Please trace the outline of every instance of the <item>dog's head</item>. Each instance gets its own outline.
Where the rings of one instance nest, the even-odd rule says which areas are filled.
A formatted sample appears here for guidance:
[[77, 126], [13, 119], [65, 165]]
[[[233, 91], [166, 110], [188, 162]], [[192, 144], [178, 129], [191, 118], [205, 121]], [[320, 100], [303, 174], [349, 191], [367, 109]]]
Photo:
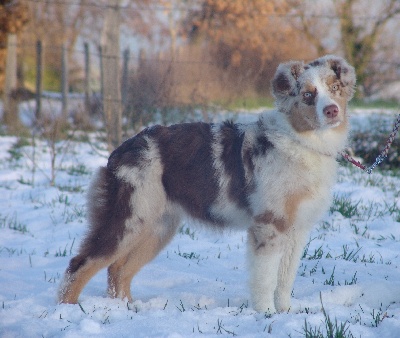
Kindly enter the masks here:
[[328, 55], [317, 59], [307, 64], [297, 61], [293, 61], [285, 63], [279, 65], [272, 83], [273, 94], [275, 98], [278, 110], [286, 114], [291, 125], [296, 131], [301, 132], [337, 127], [343, 123], [346, 119], [346, 109], [348, 101], [352, 98], [356, 81], [354, 68], [347, 63], [342, 57]]

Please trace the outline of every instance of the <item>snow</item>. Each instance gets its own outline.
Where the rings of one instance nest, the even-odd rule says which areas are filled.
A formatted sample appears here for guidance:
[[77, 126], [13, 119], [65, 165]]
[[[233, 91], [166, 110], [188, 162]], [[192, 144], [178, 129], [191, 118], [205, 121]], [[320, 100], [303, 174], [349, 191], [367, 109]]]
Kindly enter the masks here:
[[[76, 254], [79, 243], [86, 229], [85, 193], [92, 174], [98, 166], [107, 163], [105, 151], [95, 151], [90, 144], [77, 142], [61, 142], [57, 144], [56, 174], [55, 185], [51, 187], [49, 179], [51, 175], [49, 143], [35, 139], [35, 147], [28, 146], [16, 147], [17, 137], [1, 136], [0, 144], [0, 337], [216, 337], [221, 335], [247, 337], [303, 337], [306, 319], [308, 327], [319, 328], [325, 333], [323, 307], [331, 320], [346, 324], [354, 337], [398, 337], [400, 332], [400, 178], [395, 173], [378, 171], [369, 176], [356, 168], [341, 167], [338, 181], [333, 192], [336, 198], [357, 206], [357, 212], [349, 217], [333, 209], [314, 227], [299, 267], [294, 285], [291, 310], [287, 313], [268, 315], [255, 312], [249, 300], [248, 277], [246, 267], [246, 233], [239, 231], [216, 233], [188, 222], [184, 223], [176, 237], [159, 256], [141, 270], [132, 282], [134, 302], [130, 304], [125, 300], [110, 299], [106, 295], [106, 271], [102, 271], [91, 280], [83, 291], [78, 305], [57, 304], [56, 297], [58, 285], [71, 257]], [[366, 115], [359, 111], [353, 116], [355, 125], [368, 128]]]

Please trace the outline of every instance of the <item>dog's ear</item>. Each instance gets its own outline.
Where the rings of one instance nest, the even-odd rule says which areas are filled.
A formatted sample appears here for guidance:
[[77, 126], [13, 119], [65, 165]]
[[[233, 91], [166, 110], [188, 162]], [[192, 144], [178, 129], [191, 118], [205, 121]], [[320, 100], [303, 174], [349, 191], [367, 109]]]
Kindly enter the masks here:
[[290, 96], [296, 95], [297, 85], [297, 80], [298, 78], [304, 70], [304, 66], [303, 62], [295, 61], [291, 61], [279, 65], [275, 74], [274, 78], [272, 82], [272, 93], [277, 99], [285, 97]]
[[344, 88], [344, 89], [349, 101], [353, 96], [355, 91], [356, 77], [354, 68], [346, 62], [346, 60], [338, 56], [331, 55], [327, 55], [318, 59], [317, 59], [309, 64], [310, 67], [317, 66], [323, 66], [327, 65], [334, 73]]

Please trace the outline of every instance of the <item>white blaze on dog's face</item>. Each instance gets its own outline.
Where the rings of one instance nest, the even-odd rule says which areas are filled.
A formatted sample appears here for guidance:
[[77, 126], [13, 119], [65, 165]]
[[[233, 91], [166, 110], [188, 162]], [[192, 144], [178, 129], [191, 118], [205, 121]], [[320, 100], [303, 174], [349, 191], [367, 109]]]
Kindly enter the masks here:
[[329, 55], [318, 59], [307, 65], [294, 61], [282, 64], [278, 68], [273, 81], [273, 94], [275, 97], [278, 110], [285, 113], [292, 127], [298, 132], [304, 132], [323, 129], [339, 127], [343, 122], [347, 120], [346, 113], [347, 102], [351, 99], [354, 93], [355, 77], [354, 69], [342, 58]]

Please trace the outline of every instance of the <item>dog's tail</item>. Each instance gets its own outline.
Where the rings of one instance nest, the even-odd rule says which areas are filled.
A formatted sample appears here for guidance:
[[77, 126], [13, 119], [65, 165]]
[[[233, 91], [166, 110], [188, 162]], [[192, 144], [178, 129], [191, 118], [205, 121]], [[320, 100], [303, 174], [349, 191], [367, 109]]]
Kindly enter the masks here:
[[101, 220], [110, 219], [110, 213], [112, 210], [110, 203], [110, 197], [109, 191], [112, 191], [118, 183], [114, 175], [105, 167], [100, 167], [91, 181], [87, 194], [87, 213], [91, 231], [98, 230], [102, 223]]
[[91, 256], [97, 256], [112, 255], [117, 248], [119, 241], [122, 239], [125, 228], [125, 220], [131, 216], [130, 197], [133, 192], [133, 187], [123, 182], [115, 176], [115, 175], [108, 167], [100, 167], [90, 185], [87, 196], [87, 207], [89, 226], [89, 230], [83, 243], [83, 249]]

